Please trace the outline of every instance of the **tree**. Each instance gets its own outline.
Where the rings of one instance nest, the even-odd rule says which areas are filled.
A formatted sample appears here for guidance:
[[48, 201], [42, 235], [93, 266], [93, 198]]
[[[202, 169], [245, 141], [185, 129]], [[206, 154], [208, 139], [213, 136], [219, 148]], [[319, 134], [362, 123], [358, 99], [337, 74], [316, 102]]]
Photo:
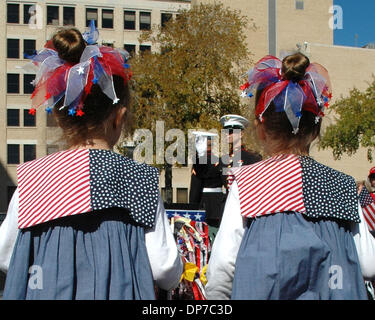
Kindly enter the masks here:
[[330, 107], [331, 113], [335, 113], [335, 123], [328, 126], [323, 135], [320, 142], [320, 147], [324, 149], [331, 148], [335, 159], [340, 159], [344, 153], [351, 155], [355, 153], [361, 147], [367, 148], [367, 157], [370, 162], [373, 158], [373, 149], [375, 145], [375, 77], [373, 77], [373, 81], [365, 91], [361, 91], [355, 88], [351, 90], [349, 96], [343, 99], [343, 97]]
[[133, 73], [134, 119], [135, 128], [151, 129], [154, 133], [156, 121], [164, 121], [165, 130], [177, 128], [187, 131], [194, 128], [216, 129], [220, 130], [219, 118], [226, 113], [236, 113], [240, 114], [243, 107], [238, 89], [244, 80], [242, 76], [248, 69], [251, 63], [251, 56], [245, 42], [249, 21], [237, 11], [226, 8], [221, 4], [202, 4], [193, 6], [187, 11], [180, 11], [176, 19], [170, 20], [163, 26], [154, 27], [141, 35], [140, 42], [152, 43], [153, 48], [159, 48], [156, 52], [143, 52], [132, 58], [130, 62]]

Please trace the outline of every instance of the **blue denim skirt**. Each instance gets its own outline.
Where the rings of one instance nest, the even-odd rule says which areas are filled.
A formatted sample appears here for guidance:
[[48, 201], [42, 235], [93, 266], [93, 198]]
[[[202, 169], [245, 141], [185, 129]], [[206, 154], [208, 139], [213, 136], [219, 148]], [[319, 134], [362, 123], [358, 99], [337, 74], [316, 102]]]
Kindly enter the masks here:
[[50, 300], [54, 299], [71, 300], [77, 299], [88, 300], [96, 299], [100, 300], [109, 299], [119, 300], [126, 299], [155, 299], [155, 294], [152, 273], [145, 244], [144, 228], [133, 223], [126, 211], [113, 208], [59, 219], [25, 229], [19, 232], [7, 275], [3, 299], [37, 299]]
[[342, 221], [321, 219], [311, 219], [299, 213], [279, 213], [250, 220], [241, 244], [236, 261], [232, 295], [232, 299], [251, 300], [293, 300], [297, 299], [314, 300], [321, 300], [368, 299], [363, 278], [361, 272], [357, 253], [353, 237], [348, 224]]

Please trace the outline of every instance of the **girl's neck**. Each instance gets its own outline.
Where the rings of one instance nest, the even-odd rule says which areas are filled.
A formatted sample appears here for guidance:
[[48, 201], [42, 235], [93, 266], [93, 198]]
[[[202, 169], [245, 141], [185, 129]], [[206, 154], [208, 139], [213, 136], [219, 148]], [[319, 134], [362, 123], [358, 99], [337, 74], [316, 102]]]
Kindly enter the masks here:
[[71, 146], [69, 149], [95, 149], [112, 150], [113, 148], [106, 140], [100, 139], [93, 139], [91, 140], [86, 142], [78, 145]]
[[275, 151], [266, 153], [271, 157], [275, 157], [280, 155], [293, 154], [299, 156], [309, 156], [309, 152], [298, 151], [294, 150], [282, 150], [278, 151]]

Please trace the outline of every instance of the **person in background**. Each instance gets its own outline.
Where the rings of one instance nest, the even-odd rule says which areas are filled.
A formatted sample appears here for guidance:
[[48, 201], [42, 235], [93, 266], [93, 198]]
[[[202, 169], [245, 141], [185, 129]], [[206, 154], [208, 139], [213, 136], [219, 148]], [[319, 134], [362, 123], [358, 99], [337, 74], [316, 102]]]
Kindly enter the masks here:
[[154, 283], [165, 291], [177, 287], [183, 270], [183, 265], [159, 194], [157, 169], [134, 161], [114, 152], [114, 148], [128, 120], [130, 108], [129, 80], [131, 75], [124, 53], [108, 47], [94, 45], [75, 28], [67, 28], [57, 32], [47, 46], [32, 58], [35, 65], [40, 67], [37, 75], [30, 113], [35, 114], [35, 107], [47, 105], [46, 111], [53, 113], [62, 131], [66, 149], [62, 151], [18, 166], [18, 187], [12, 198], [6, 218], [0, 229], [0, 268], [7, 273], [3, 299], [77, 300], [108, 299], [122, 300], [127, 299], [155, 299]]
[[212, 243], [219, 227], [222, 214], [222, 203], [224, 198], [223, 187], [219, 162], [219, 157], [212, 152], [212, 138], [216, 135], [205, 132], [195, 132], [196, 140], [196, 147], [197, 151], [195, 164], [193, 164], [191, 178], [189, 199], [189, 203], [199, 204], [201, 208], [206, 211], [206, 218], [205, 220], [209, 228], [209, 236]]
[[358, 182], [358, 191], [360, 195], [362, 191], [362, 189], [365, 193], [364, 187], [367, 191], [366, 194], [369, 194], [375, 201], [375, 167], [372, 167], [369, 172], [368, 176], [367, 176], [366, 180]]
[[241, 116], [229, 114], [230, 115], [224, 115], [220, 120], [222, 126], [224, 130], [226, 130], [227, 135], [226, 136], [229, 147], [229, 154], [225, 155], [221, 157], [220, 165], [222, 176], [223, 183], [226, 189], [226, 195], [228, 192], [228, 180], [232, 177], [226, 173], [228, 173], [228, 169], [233, 168], [249, 165], [257, 162], [262, 160], [262, 156], [259, 154], [251, 151], [247, 151], [243, 143], [244, 130], [249, 126], [249, 121], [245, 118]]

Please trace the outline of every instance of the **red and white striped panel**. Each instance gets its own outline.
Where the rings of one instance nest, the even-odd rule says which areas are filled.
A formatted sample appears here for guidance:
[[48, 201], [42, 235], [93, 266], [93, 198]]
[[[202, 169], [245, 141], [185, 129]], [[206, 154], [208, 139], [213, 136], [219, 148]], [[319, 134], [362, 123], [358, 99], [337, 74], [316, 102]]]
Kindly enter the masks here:
[[306, 212], [303, 200], [302, 185], [302, 168], [298, 157], [294, 155], [280, 155], [242, 168], [238, 170], [234, 170], [235, 179], [238, 185], [239, 191], [241, 214], [246, 217], [254, 217], [281, 212], [291, 211]]
[[368, 226], [370, 231], [371, 231], [375, 230], [375, 203], [372, 203], [362, 208], [362, 213], [363, 211], [364, 218]]
[[20, 165], [17, 170], [18, 174], [19, 194], [19, 210], [18, 225], [20, 229], [29, 227], [38, 224], [62, 217], [91, 211], [90, 196], [89, 150], [85, 149], [77, 149], [60, 152]]

